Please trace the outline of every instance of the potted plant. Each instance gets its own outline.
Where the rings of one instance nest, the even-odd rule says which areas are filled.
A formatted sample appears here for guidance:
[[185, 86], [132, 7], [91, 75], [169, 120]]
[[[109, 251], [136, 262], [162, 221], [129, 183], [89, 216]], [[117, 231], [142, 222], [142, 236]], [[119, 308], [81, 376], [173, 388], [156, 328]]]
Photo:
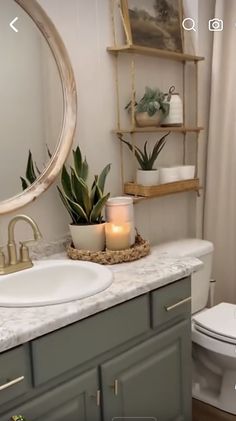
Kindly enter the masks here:
[[[135, 103], [135, 118], [136, 122], [139, 127], [154, 126], [160, 126], [161, 123], [168, 114], [169, 110], [169, 105], [166, 101], [165, 94], [158, 89], [151, 89], [150, 87], [146, 87], [145, 92], [143, 96], [140, 101]], [[131, 110], [131, 100], [124, 109]]]
[[58, 189], [61, 199], [69, 214], [72, 220], [70, 226], [70, 230], [73, 242], [75, 248], [95, 251], [99, 251], [105, 249], [105, 223], [102, 217], [102, 212], [106, 202], [109, 197], [110, 193], [104, 194], [104, 190], [106, 178], [110, 170], [111, 165], [109, 164], [104, 168], [99, 176], [95, 174], [91, 187], [88, 186], [87, 181], [89, 169], [86, 158], [82, 158], [81, 152], [79, 146], [73, 152], [73, 159], [74, 167], [70, 167], [70, 174], [64, 164], [61, 175], [61, 180], [62, 190], [59, 186]]
[[[135, 145], [134, 150], [135, 156], [138, 162], [140, 167], [137, 171], [136, 179], [138, 184], [146, 186], [157, 185], [159, 182], [159, 175], [158, 170], [154, 168], [154, 165], [156, 160], [166, 143], [166, 139], [170, 132], [169, 132], [156, 142], [151, 152], [147, 152], [147, 141], [145, 142], [143, 150], [142, 150]], [[119, 138], [120, 140], [127, 145], [131, 152], [133, 150], [133, 145], [123, 139], [122, 135], [120, 133]]]

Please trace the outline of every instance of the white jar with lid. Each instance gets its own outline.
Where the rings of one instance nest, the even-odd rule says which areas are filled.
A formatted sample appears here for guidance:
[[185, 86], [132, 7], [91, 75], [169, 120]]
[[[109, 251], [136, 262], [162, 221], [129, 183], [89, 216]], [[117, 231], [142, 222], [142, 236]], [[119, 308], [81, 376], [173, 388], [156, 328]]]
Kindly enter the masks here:
[[183, 124], [183, 105], [182, 100], [179, 94], [180, 93], [174, 92], [176, 87], [172, 86], [171, 86], [169, 90], [168, 94], [165, 94], [166, 98], [165, 97], [165, 102], [169, 104], [169, 112], [165, 119], [162, 121], [162, 125], [165, 126], [182, 126]]
[[109, 199], [106, 203], [105, 209], [105, 213], [106, 221], [111, 223], [118, 224], [131, 223], [131, 245], [135, 243], [135, 233], [134, 214], [133, 197], [118, 196], [120, 197], [113, 197]]

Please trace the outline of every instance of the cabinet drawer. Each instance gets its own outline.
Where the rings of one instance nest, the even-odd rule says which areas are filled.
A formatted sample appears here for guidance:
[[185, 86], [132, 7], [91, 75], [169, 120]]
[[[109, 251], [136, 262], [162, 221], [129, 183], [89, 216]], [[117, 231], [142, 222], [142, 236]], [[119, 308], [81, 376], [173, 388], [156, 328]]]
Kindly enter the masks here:
[[45, 393], [38, 396], [21, 405], [16, 408], [13, 408], [7, 413], [0, 415], [0, 421], [10, 421], [13, 414], [20, 414], [30, 421], [73, 421], [77, 420], [82, 421], [99, 421], [100, 419], [99, 413], [100, 409], [96, 404], [96, 393], [98, 389], [98, 381], [97, 370], [94, 369], [79, 376], [70, 381], [50, 390]]
[[30, 363], [28, 346], [21, 346], [11, 350], [0, 354], [0, 406], [9, 401], [25, 393], [30, 389], [31, 385]]
[[152, 322], [151, 321], [152, 328], [158, 328], [163, 324], [175, 319], [179, 319], [184, 318], [190, 316], [191, 312], [191, 281], [190, 277], [175, 282], [171, 284], [161, 288], [151, 293], [151, 300]]
[[145, 332], [149, 329], [150, 323], [148, 300], [148, 296], [145, 295], [97, 314], [67, 327], [47, 335], [32, 342], [32, 355], [34, 378], [34, 384], [39, 385], [65, 372], [70, 370], [83, 363]]

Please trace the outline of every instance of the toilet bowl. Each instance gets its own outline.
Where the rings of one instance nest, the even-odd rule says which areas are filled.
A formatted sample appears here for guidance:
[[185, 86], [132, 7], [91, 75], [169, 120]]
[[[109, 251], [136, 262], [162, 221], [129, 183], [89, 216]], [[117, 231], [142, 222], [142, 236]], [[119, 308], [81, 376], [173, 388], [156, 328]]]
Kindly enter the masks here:
[[193, 256], [198, 258], [204, 263], [204, 267], [198, 272], [193, 274], [191, 282], [192, 292], [192, 342], [193, 360], [192, 391], [193, 397], [208, 404], [225, 411], [236, 415], [236, 305], [227, 303], [221, 303], [210, 308], [206, 308], [209, 292], [210, 280], [212, 264], [213, 246], [211, 242], [195, 239], [185, 239], [177, 241], [163, 244], [158, 247], [159, 252], [176, 257]]
[[192, 316], [193, 363], [193, 396], [198, 399], [233, 414], [236, 414], [236, 319], [236, 305], [226, 303], [222, 303]]

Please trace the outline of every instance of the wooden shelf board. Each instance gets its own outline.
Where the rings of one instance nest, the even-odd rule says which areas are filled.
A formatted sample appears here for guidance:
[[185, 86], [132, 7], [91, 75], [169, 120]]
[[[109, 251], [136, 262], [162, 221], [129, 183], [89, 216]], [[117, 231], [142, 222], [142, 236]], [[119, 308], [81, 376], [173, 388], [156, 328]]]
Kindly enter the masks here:
[[198, 178], [193, 178], [195, 179], [182, 180], [170, 183], [162, 184], [154, 186], [146, 186], [138, 185], [135, 183], [129, 182], [131, 183], [125, 183], [124, 188], [124, 193], [135, 197], [133, 202], [137, 202], [148, 199], [172, 194], [184, 192], [193, 191], [199, 192], [200, 189], [199, 180]]
[[180, 126], [173, 126], [163, 127], [165, 126], [156, 127], [152, 126], [154, 127], [138, 127], [126, 129], [119, 129], [113, 130], [113, 133], [119, 133], [123, 134], [128, 133], [149, 133], [162, 132], [166, 132], [185, 133], [198, 133], [205, 129], [202, 127], [194, 127]]
[[124, 53], [128, 53], [144, 55], [159, 57], [165, 59], [173, 60], [183, 62], [190, 61], [194, 62], [199, 61], [203, 61], [204, 57], [192, 55], [190, 54], [180, 53], [169, 51], [158, 49], [151, 48], [143, 46], [131, 45], [123, 45], [121, 46], [107, 47], [107, 51], [112, 54]]

